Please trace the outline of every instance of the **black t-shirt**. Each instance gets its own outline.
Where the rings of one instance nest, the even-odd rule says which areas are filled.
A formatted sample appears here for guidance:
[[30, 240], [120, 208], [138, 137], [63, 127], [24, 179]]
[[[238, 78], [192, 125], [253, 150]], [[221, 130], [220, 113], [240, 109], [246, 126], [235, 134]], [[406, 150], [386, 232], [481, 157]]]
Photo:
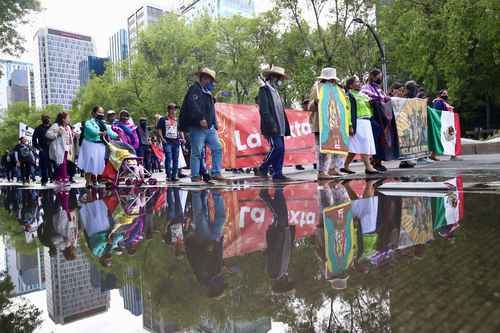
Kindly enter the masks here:
[[156, 128], [157, 129], [161, 130], [163, 138], [165, 139], [167, 143], [179, 143], [179, 134], [177, 120], [175, 119], [169, 119], [166, 117], [161, 117], [158, 122]]

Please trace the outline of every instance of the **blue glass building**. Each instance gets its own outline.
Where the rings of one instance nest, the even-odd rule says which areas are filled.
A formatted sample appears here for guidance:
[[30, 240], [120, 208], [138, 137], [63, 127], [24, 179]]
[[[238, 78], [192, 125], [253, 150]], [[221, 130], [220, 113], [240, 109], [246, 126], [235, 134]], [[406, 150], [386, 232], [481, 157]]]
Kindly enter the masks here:
[[79, 70], [80, 86], [84, 86], [88, 81], [93, 73], [98, 76], [104, 74], [105, 70], [105, 65], [109, 58], [104, 58], [93, 56], [89, 56], [80, 62], [79, 66]]

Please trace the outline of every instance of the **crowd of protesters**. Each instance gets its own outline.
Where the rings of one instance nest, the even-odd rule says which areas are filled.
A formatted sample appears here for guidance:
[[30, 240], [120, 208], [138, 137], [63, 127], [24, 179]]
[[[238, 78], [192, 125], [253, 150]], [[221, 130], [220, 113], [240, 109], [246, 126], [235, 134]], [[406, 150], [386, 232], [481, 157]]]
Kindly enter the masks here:
[[[41, 116], [41, 123], [34, 131], [31, 145], [27, 137], [21, 137], [17, 145], [2, 155], [1, 168], [4, 177], [10, 182], [16, 180], [25, 184], [35, 180], [38, 175], [43, 187], [50, 181], [63, 185], [73, 183], [75, 175], [79, 172], [85, 177], [87, 188], [96, 186], [104, 170], [109, 153], [105, 144], [110, 141], [117, 141], [131, 148], [143, 161], [144, 168], [150, 172], [165, 171], [166, 182], [174, 182], [184, 176], [179, 169], [180, 154], [191, 168], [191, 178], [193, 182], [213, 180], [224, 181], [222, 174], [222, 147], [217, 131], [218, 127], [215, 106], [214, 90], [216, 83], [216, 72], [208, 68], [204, 68], [196, 73], [198, 80], [189, 87], [180, 109], [173, 103], [168, 104], [164, 115], [157, 115], [153, 126], [149, 125], [147, 117], [139, 117], [137, 126], [127, 110], [119, 111], [118, 118], [115, 111], [96, 106], [91, 110], [89, 118], [77, 127], [72, 126], [69, 113], [60, 112], [53, 123], [47, 115]], [[302, 104], [305, 111], [311, 112], [310, 118], [311, 128], [315, 135], [318, 157], [315, 167], [318, 171], [318, 180], [330, 179], [343, 174], [353, 174], [350, 165], [356, 155], [360, 156], [368, 175], [386, 171], [383, 160], [393, 159], [382, 154], [379, 136], [383, 135], [384, 111], [382, 105], [393, 97], [426, 98], [425, 90], [414, 81], [409, 81], [405, 84], [395, 83], [387, 95], [381, 87], [382, 73], [378, 69], [371, 70], [365, 84], [355, 75], [343, 82], [337, 77], [336, 68], [324, 68], [311, 90], [310, 96]], [[285, 150], [285, 137], [290, 136], [290, 127], [280, 89], [288, 78], [284, 68], [272, 65], [261, 73], [259, 80], [260, 86], [256, 100], [259, 108], [261, 133], [269, 142], [270, 150], [260, 166], [255, 166], [255, 175], [262, 177], [272, 176], [273, 181], [288, 181], [288, 177], [283, 174]], [[340, 99], [346, 101], [346, 109], [342, 112], [349, 112], [349, 153], [343, 162], [339, 155], [319, 153], [318, 105], [320, 88], [326, 84], [340, 87]], [[447, 109], [447, 90], [442, 90], [432, 102], [432, 106], [440, 110]], [[211, 156], [211, 171], [207, 170], [205, 160], [208, 148]], [[411, 161], [402, 161], [399, 168], [410, 168], [416, 165]], [[438, 160], [436, 153], [431, 153], [429, 159]]]

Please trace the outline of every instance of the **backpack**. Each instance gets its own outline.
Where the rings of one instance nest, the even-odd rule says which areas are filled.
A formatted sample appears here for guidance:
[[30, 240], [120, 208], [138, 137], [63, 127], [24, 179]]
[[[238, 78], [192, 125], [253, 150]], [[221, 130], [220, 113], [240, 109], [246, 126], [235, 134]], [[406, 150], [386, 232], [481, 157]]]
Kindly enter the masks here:
[[31, 149], [26, 145], [21, 145], [19, 148], [19, 160], [23, 162], [32, 162], [34, 159]]

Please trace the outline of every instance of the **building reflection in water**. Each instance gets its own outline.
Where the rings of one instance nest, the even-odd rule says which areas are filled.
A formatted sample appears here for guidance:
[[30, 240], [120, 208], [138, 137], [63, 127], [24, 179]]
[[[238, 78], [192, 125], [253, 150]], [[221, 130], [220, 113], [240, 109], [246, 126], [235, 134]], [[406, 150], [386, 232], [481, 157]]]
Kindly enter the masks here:
[[[133, 316], [142, 316], [144, 329], [153, 332], [174, 332], [193, 328], [221, 332], [265, 332], [270, 329], [272, 314], [282, 311], [277, 304], [288, 308], [306, 294], [321, 291], [323, 302], [315, 315], [331, 328], [347, 327], [352, 316], [358, 316], [347, 293], [351, 288], [367, 304], [363, 311], [373, 311], [369, 304], [375, 304], [381, 321], [390, 318], [390, 296], [387, 291], [369, 292], [358, 286], [363, 276], [399, 257], [422, 258], [426, 244], [438, 238], [452, 238], [463, 215], [463, 193], [376, 192], [380, 182], [368, 181], [342, 182], [297, 184], [274, 188], [233, 191], [203, 190], [189, 192], [175, 188], [150, 189], [138, 191], [87, 193], [68, 192], [58, 193], [47, 191], [37, 193], [34, 209], [42, 212], [43, 223], [19, 221], [23, 228], [37, 235], [45, 250], [35, 256], [34, 262], [14, 261], [19, 257], [8, 251], [9, 273], [12, 277], [22, 271], [25, 279], [16, 291], [21, 293], [42, 288], [45, 279], [48, 312], [53, 322], [62, 324], [107, 311], [110, 301], [110, 290], [119, 288], [125, 309]], [[18, 217], [22, 209], [16, 201], [21, 192], [4, 192], [3, 198], [9, 211]], [[265, 311], [249, 320], [231, 320], [246, 304]], [[172, 309], [192, 313], [189, 324], [180, 323]], [[298, 318], [302, 316], [300, 306], [290, 310]], [[247, 283], [256, 283], [255, 290], [245, 290]], [[363, 326], [360, 312], [355, 326]], [[260, 281], [248, 280], [245, 276], [252, 276]], [[224, 320], [214, 317], [223, 313]], [[40, 272], [40, 261], [45, 269]]]

